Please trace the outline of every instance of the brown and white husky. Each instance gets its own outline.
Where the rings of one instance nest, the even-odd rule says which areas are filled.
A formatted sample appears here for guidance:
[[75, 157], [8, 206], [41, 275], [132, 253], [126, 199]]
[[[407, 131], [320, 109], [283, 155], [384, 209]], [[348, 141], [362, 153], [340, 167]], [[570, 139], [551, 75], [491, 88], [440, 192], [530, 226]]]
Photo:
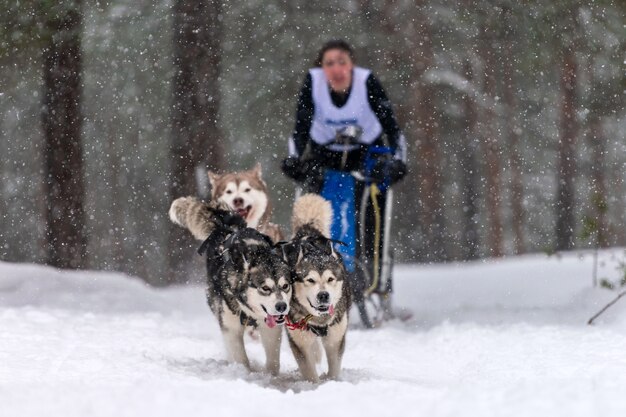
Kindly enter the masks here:
[[271, 238], [274, 243], [282, 240], [283, 236], [279, 227], [269, 221], [271, 214], [271, 205], [269, 201], [267, 186], [262, 177], [261, 163], [257, 163], [255, 167], [251, 170], [219, 174], [209, 171], [208, 175], [212, 189], [212, 199], [226, 204], [246, 221], [248, 227], [255, 229]]

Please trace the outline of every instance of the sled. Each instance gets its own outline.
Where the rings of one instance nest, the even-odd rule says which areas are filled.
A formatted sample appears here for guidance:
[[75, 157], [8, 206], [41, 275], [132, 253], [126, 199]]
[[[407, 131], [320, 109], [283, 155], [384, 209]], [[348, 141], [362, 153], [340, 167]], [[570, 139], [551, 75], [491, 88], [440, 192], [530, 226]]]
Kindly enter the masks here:
[[[369, 329], [378, 325], [384, 320], [395, 318], [410, 318], [409, 314], [394, 314], [391, 303], [393, 263], [393, 254], [390, 247], [390, 234], [392, 219], [393, 192], [388, 178], [377, 183], [369, 176], [377, 161], [391, 157], [393, 151], [387, 147], [371, 147], [368, 152], [363, 172], [347, 172], [330, 170], [326, 171], [321, 195], [331, 202], [334, 214], [331, 230], [331, 239], [341, 242], [335, 245], [335, 249], [342, 255], [349, 277], [353, 301], [357, 308], [363, 325]], [[354, 196], [361, 195], [359, 200]]]

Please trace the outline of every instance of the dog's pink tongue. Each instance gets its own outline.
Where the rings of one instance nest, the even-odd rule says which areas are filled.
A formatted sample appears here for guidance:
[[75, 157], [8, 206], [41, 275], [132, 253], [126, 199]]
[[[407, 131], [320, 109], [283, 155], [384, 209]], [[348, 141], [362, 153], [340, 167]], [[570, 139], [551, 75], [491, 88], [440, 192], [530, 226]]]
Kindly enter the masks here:
[[334, 306], [331, 304], [329, 308], [329, 314], [332, 315], [334, 314]]
[[265, 319], [265, 322], [269, 328], [272, 328], [276, 326], [276, 322], [274, 316], [268, 314]]

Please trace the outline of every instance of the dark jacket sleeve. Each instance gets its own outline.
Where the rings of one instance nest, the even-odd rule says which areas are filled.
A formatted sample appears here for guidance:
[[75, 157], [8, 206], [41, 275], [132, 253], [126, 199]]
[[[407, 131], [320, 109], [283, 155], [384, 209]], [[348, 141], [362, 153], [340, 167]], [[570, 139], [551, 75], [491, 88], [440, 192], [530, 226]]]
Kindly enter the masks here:
[[298, 95], [295, 127], [292, 138], [293, 139], [296, 150], [298, 156], [302, 156], [310, 137], [310, 130], [314, 113], [314, 105], [312, 95], [312, 78], [309, 72]]
[[366, 82], [369, 104], [382, 126], [383, 132], [387, 137], [389, 145], [393, 150], [396, 159], [400, 159], [406, 162], [406, 141], [399, 127], [393, 111], [392, 105], [378, 79], [371, 73]]

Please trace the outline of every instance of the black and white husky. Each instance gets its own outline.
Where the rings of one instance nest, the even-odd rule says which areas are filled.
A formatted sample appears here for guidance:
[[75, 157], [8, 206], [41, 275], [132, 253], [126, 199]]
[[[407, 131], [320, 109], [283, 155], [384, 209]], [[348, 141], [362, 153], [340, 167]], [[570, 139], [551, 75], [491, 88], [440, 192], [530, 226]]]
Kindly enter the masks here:
[[200, 249], [207, 257], [207, 300], [212, 311], [218, 319], [228, 353], [232, 361], [243, 364], [249, 369], [250, 365], [244, 344], [244, 334], [247, 327], [251, 326], [258, 329], [266, 355], [266, 370], [275, 375], [279, 373], [282, 327], [290, 308], [290, 301], [292, 294], [292, 282], [291, 271], [283, 256], [283, 252], [276, 248], [269, 237], [253, 229], [246, 227], [241, 217], [235, 215], [222, 203], [213, 200], [208, 204], [191, 197], [177, 199], [172, 203], [169, 214], [173, 222], [189, 230], [195, 238], [204, 241]]
[[282, 247], [294, 275], [294, 289], [287, 323], [289, 343], [303, 377], [308, 381], [315, 382], [319, 381], [316, 365], [320, 358], [320, 341], [325, 351], [328, 363], [328, 378], [334, 379], [339, 377], [344, 350], [350, 304], [350, 296], [346, 278], [346, 271], [341, 257], [332, 247], [333, 242], [329, 239], [332, 210], [330, 203], [318, 195], [308, 194], [298, 199], [294, 205], [292, 220], [293, 239]]

